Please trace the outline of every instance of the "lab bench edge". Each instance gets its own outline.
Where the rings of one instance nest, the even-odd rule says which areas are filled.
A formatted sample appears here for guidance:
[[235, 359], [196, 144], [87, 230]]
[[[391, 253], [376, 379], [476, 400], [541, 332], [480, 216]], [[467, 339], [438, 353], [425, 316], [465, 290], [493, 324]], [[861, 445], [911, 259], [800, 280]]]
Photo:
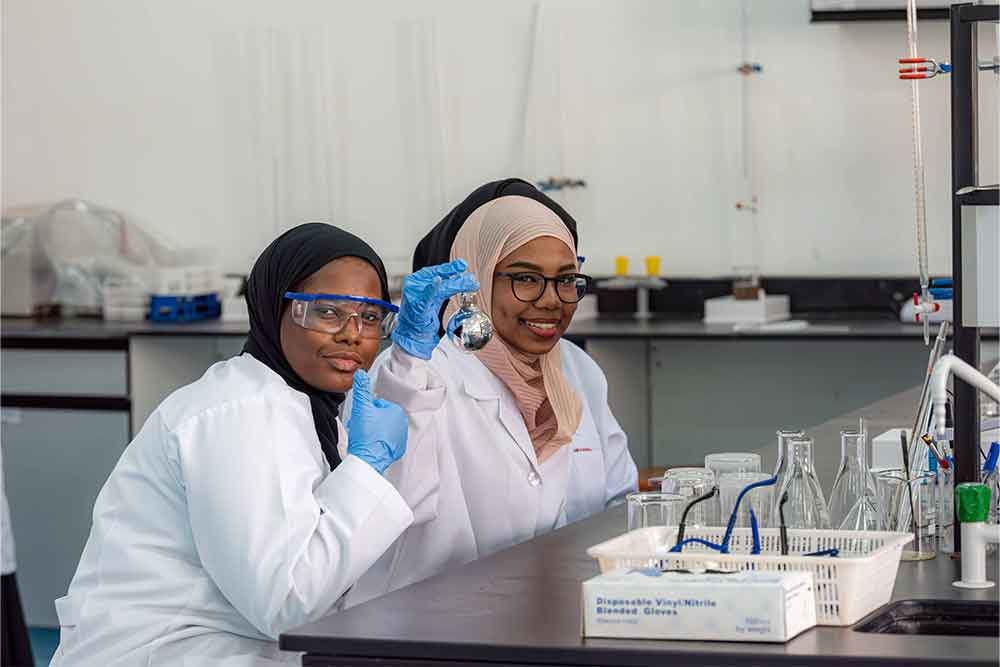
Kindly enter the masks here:
[[[1000, 642], [997, 638], [881, 635], [856, 632], [849, 627], [816, 626], [785, 644], [630, 640], [583, 638], [580, 631], [580, 583], [598, 573], [597, 564], [585, 555], [586, 548], [621, 533], [625, 524], [624, 508], [618, 507], [522, 544], [284, 634], [281, 639], [282, 649], [311, 653], [302, 662], [308, 665], [458, 665], [490, 664], [601, 665], [733, 665], [775, 664], [780, 665], [996, 665], [1000, 659]], [[948, 599], [997, 600], [997, 590], [966, 592], [950, 586], [959, 574], [958, 562], [940, 554], [936, 560], [920, 563], [901, 563], [892, 599]], [[989, 561], [994, 573], [998, 564], [995, 557]]]

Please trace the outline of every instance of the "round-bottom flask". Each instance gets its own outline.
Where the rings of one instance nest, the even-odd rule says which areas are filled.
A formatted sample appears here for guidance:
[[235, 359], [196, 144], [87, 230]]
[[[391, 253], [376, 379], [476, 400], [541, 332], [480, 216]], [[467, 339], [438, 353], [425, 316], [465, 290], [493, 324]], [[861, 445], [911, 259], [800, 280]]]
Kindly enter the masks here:
[[460, 306], [448, 321], [446, 329], [449, 337], [461, 350], [472, 352], [480, 350], [487, 345], [492, 338], [494, 331], [492, 323], [488, 316], [477, 306], [475, 293], [462, 293], [459, 298]]

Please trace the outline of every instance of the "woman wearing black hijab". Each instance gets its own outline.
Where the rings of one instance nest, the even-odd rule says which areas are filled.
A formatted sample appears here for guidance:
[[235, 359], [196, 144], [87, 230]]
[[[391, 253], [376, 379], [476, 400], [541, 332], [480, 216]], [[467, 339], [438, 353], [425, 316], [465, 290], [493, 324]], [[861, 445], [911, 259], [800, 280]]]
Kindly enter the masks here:
[[[249, 278], [247, 292], [251, 331], [243, 354], [212, 366], [201, 379], [175, 392], [156, 409], [125, 452], [96, 501], [92, 531], [67, 596], [55, 602], [63, 635], [52, 665], [255, 665], [295, 659], [272, 643], [285, 630], [319, 618], [339, 608], [343, 595], [413, 520], [411, 509], [381, 473], [406, 450], [407, 419], [399, 407], [372, 397], [367, 372], [397, 310], [388, 301], [386, 274], [381, 260], [365, 242], [328, 224], [310, 223], [283, 234], [260, 255]], [[337, 414], [345, 392], [353, 387], [354, 398], [346, 430]]]

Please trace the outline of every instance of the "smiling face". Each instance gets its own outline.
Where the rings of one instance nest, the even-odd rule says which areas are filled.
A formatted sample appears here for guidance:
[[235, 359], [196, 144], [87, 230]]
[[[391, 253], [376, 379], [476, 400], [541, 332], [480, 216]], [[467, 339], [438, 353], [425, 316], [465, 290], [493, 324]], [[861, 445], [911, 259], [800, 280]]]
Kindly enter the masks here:
[[[361, 337], [352, 320], [337, 334], [324, 333], [303, 328], [292, 319], [291, 310], [286, 304], [281, 320], [280, 337], [282, 351], [291, 366], [303, 381], [320, 390], [331, 392], [345, 392], [351, 389], [354, 372], [359, 368], [369, 369], [378, 353], [380, 345], [380, 339]], [[378, 299], [383, 298], [378, 273], [367, 261], [354, 257], [343, 257], [332, 261], [294, 287], [292, 291], [360, 296]]]
[[[529, 303], [521, 301], [515, 297], [511, 284], [511, 278], [495, 275], [492, 293], [491, 315], [496, 332], [512, 347], [520, 352], [532, 355], [541, 355], [550, 351], [566, 331], [577, 308], [577, 304], [565, 304], [559, 298], [551, 281], [547, 284], [544, 292], [536, 301]], [[576, 255], [564, 242], [554, 237], [544, 236], [530, 241], [499, 261], [494, 272], [538, 272], [549, 278], [577, 271]]]

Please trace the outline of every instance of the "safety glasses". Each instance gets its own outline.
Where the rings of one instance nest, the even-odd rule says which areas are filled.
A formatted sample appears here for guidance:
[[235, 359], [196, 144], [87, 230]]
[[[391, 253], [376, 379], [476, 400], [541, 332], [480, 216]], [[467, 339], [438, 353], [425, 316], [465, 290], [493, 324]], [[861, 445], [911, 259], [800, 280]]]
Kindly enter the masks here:
[[394, 328], [399, 308], [383, 300], [357, 296], [336, 294], [317, 294], [293, 292], [286, 292], [284, 298], [291, 300], [291, 316], [294, 322], [303, 328], [329, 334], [337, 334], [344, 330], [350, 321], [354, 320], [357, 334], [362, 338], [377, 339], [387, 338]]

